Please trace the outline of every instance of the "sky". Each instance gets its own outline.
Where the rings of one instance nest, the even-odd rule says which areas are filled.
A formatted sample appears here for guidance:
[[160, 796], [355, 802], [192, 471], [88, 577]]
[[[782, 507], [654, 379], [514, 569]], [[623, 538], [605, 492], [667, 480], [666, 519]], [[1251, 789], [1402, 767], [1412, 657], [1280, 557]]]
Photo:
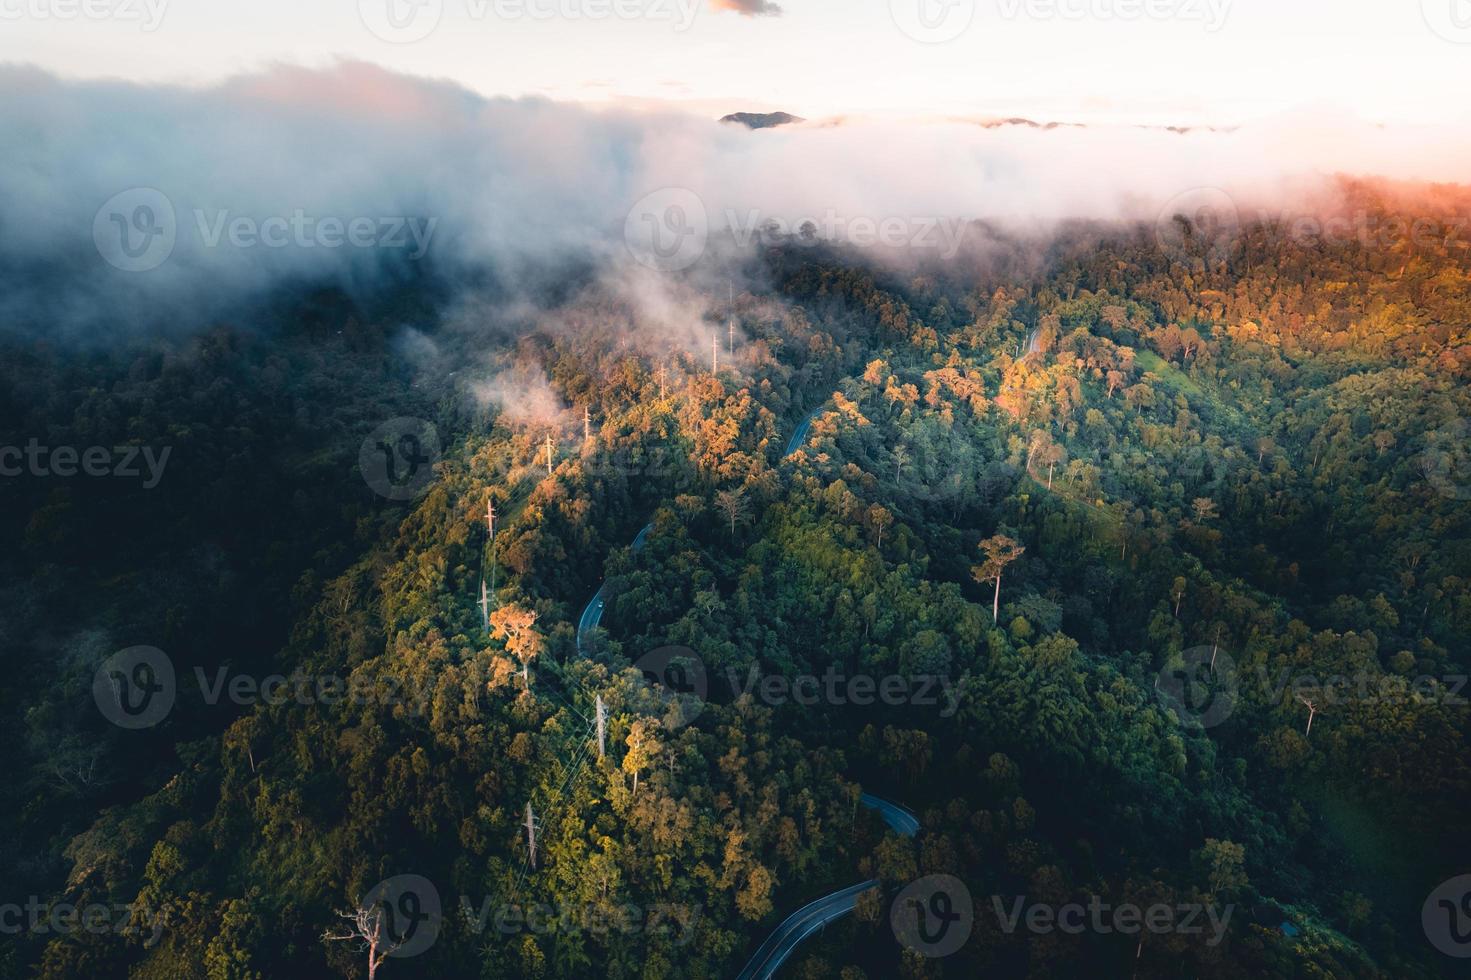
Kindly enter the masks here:
[[676, 107], [703, 114], [783, 109], [811, 119], [845, 115], [961, 118], [1023, 116], [1042, 120], [1224, 126], [1317, 106], [1376, 122], [1452, 123], [1471, 120], [1471, 0], [249, 0], [0, 0], [0, 62], [34, 65], [66, 77], [202, 86], [281, 63], [325, 68], [342, 59], [370, 62], [407, 75], [448, 79], [483, 95], [535, 95], [596, 105]]

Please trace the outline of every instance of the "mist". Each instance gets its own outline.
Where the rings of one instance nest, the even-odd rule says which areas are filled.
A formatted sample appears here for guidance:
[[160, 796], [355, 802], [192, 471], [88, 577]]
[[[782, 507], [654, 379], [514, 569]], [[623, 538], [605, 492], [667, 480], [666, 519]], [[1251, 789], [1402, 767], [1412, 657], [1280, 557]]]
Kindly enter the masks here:
[[1430, 127], [1391, 129], [1317, 111], [1275, 118], [1229, 132], [1113, 127], [984, 126], [968, 120], [829, 120], [756, 131], [678, 113], [601, 110], [535, 99], [485, 98], [446, 82], [400, 76], [358, 62], [321, 70], [280, 66], [205, 89], [68, 81], [25, 67], [0, 67], [0, 224], [0, 268], [8, 286], [0, 296], [0, 326], [59, 337], [188, 329], [245, 311], [282, 288], [328, 285], [365, 298], [413, 281], [492, 297], [479, 322], [513, 325], [535, 319], [543, 296], [575, 274], [618, 299], [671, 343], [693, 349], [698, 321], [723, 299], [725, 277], [772, 232], [840, 242], [898, 256], [911, 252], [965, 262], [967, 222], [978, 221], [1038, 236], [1065, 219], [1157, 223], [1179, 202], [1206, 196], [1249, 215], [1331, 205], [1331, 176], [1341, 173], [1409, 181], [1457, 181], [1471, 163], [1471, 135]]

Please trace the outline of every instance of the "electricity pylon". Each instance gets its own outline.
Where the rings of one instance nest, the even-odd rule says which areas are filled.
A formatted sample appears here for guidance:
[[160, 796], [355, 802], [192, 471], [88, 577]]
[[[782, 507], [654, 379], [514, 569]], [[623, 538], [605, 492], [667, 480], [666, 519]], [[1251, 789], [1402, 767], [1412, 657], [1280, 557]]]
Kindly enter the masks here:
[[530, 866], [535, 869], [536, 865], [537, 844], [536, 839], [537, 822], [532, 808], [532, 804], [528, 801], [526, 805], [525, 827], [527, 834]]
[[600, 694], [596, 699], [595, 713], [599, 758], [600, 762], [604, 759], [606, 746], [606, 706]]

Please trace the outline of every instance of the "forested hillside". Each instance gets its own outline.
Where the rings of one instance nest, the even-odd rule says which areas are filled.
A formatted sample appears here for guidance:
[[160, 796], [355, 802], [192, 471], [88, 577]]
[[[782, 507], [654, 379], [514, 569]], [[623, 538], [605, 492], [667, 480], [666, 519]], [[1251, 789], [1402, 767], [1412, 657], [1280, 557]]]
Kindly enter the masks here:
[[[4, 443], [172, 446], [157, 489], [132, 481], [5, 480], [1, 608], [7, 733], [18, 760], [4, 791], [4, 901], [128, 906], [106, 929], [21, 930], [0, 947], [0, 974], [19, 977], [260, 978], [370, 975], [351, 916], [380, 881], [422, 875], [440, 899], [431, 946], [375, 966], [377, 977], [733, 977], [769, 931], [804, 902], [870, 877], [882, 882], [782, 968], [791, 977], [1435, 977], [1455, 964], [1425, 942], [1421, 905], [1438, 883], [1464, 872], [1471, 783], [1466, 642], [1471, 636], [1471, 255], [1455, 235], [1328, 242], [1255, 220], [1226, 240], [1181, 220], [1179, 237], [1163, 243], [1152, 228], [1077, 224], [1041, 242], [978, 228], [986, 248], [968, 260], [900, 271], [840, 247], [777, 242], [749, 260], [731, 312], [686, 325], [699, 345], [650, 341], [628, 301], [591, 283], [560, 298], [519, 338], [426, 289], [365, 311], [334, 295], [287, 296], [264, 322], [224, 322], [179, 339], [79, 351], [12, 337], [0, 357]], [[1103, 933], [1006, 927], [1017, 896], [1032, 901], [1208, 907], [1227, 916], [1224, 932]], [[135, 644], [164, 650], [177, 673], [178, 703], [157, 725], [128, 731], [99, 714], [92, 687], [99, 664]], [[933, 959], [896, 941], [888, 903], [910, 881], [941, 873], [961, 880], [975, 903], [969, 941]], [[377, 425], [402, 416], [433, 424], [440, 448], [413, 499], [387, 500], [359, 470], [360, 443]], [[312, 696], [208, 698], [218, 676], [301, 678]], [[864, 791], [904, 803], [922, 826], [908, 839], [859, 802]], [[1399, 214], [1410, 190], [1345, 184], [1352, 207]], [[1471, 206], [1464, 192], [1438, 188], [1413, 199], [1438, 221]], [[852, 678], [899, 679], [890, 697], [855, 697]], [[605, 611], [579, 639], [578, 622], [602, 582]], [[320, 678], [347, 682], [355, 696], [321, 697]], [[797, 678], [842, 678], [810, 698]], [[538, 845], [533, 867], [525, 825], [530, 804]]]

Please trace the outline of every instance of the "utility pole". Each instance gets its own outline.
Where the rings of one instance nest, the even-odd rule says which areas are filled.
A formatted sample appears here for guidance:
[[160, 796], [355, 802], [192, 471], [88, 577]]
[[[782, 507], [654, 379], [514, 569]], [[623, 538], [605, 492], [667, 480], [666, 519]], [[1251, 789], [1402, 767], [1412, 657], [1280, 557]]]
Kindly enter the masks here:
[[547, 472], [550, 477], [553, 472], [553, 437], [548, 433], [545, 444]]
[[606, 706], [600, 694], [596, 699], [595, 713], [599, 758], [600, 762], [605, 758], [606, 738]]
[[[497, 561], [495, 546], [495, 513], [493, 501], [488, 494], [486, 515], [488, 534], [488, 541], [491, 558], [491, 570], [490, 593], [494, 594], [496, 581]], [[485, 616], [488, 628], [488, 608]], [[484, 595], [483, 599], [489, 600], [489, 595]]]
[[728, 355], [733, 358], [735, 319], [733, 311], [733, 286], [728, 282], [729, 295], [728, 306]]
[[718, 331], [712, 335], [712, 375], [718, 374]]
[[530, 866], [534, 869], [536, 865], [536, 857], [537, 849], [536, 836], [537, 822], [530, 801], [526, 805], [525, 827], [527, 834], [528, 845], [530, 860]]
[[482, 610], [483, 628], [489, 630], [489, 613], [490, 599], [485, 580], [482, 577], [481, 588], [481, 596], [478, 604]]

